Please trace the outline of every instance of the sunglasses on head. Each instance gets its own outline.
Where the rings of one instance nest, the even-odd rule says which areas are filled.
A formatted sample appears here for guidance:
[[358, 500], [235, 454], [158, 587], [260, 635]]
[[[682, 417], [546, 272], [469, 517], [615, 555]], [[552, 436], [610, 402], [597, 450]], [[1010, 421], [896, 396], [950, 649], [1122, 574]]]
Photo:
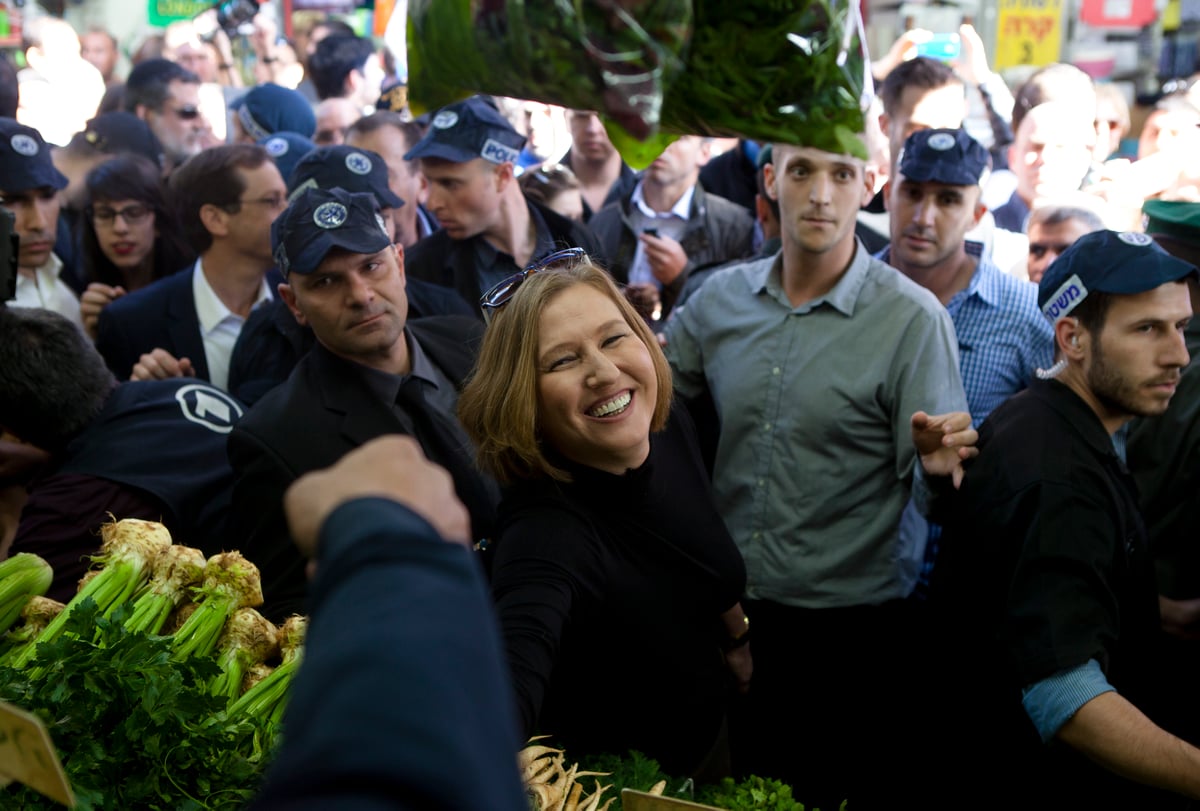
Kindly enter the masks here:
[[579, 259], [587, 255], [583, 248], [573, 247], [556, 251], [528, 265], [521, 271], [503, 280], [485, 293], [480, 300], [480, 306], [483, 312], [485, 323], [490, 323], [493, 311], [498, 310], [510, 301], [518, 289], [528, 277], [567, 260]]

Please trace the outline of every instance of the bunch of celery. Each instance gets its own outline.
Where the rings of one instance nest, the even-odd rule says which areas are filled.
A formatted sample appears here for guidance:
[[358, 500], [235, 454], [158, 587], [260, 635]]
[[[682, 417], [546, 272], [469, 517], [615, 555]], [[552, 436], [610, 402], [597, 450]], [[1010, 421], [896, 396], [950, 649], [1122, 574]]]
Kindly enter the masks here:
[[226, 622], [238, 609], [259, 606], [264, 602], [258, 568], [236, 551], [219, 553], [209, 558], [204, 569], [203, 585], [197, 590], [196, 608], [173, 636], [173, 658], [180, 660], [193, 656], [207, 656], [213, 653]]
[[[37, 644], [53, 641], [60, 635], [70, 614], [87, 599], [94, 602], [101, 615], [107, 616], [132, 598], [149, 576], [159, 553], [172, 545], [170, 534], [162, 524], [134, 519], [125, 519], [104, 525], [101, 529], [102, 544], [98, 555], [93, 557], [93, 561], [103, 566], [98, 572], [85, 577], [79, 590], [63, 611], [56, 616], [36, 638]], [[13, 667], [22, 668], [28, 665], [37, 645], [25, 649], [12, 663]]]
[[41, 558], [31, 553], [18, 553], [0, 563], [0, 633], [6, 631], [17, 621], [26, 605], [32, 597], [44, 595], [51, 585], [53, 574], [51, 567]]
[[235, 611], [226, 624], [218, 644], [218, 662], [221, 672], [212, 682], [210, 686], [214, 695], [227, 697], [230, 704], [240, 696], [244, 679], [251, 668], [268, 660], [278, 649], [277, 628], [253, 608], [245, 607]]
[[38, 638], [50, 621], [60, 614], [65, 607], [63, 603], [41, 596], [35, 596], [28, 601], [20, 613], [21, 623], [10, 628], [4, 640], [6, 647], [0, 657], [0, 666], [10, 666], [18, 658], [32, 656], [32, 650], [36, 645]]
[[260, 758], [269, 753], [280, 731], [290, 683], [301, 662], [304, 641], [307, 628], [307, 618], [297, 615], [288, 618], [279, 629], [279, 645], [282, 663], [240, 696], [228, 709], [227, 718], [234, 722], [249, 720], [259, 730], [254, 737], [254, 758]]
[[173, 545], [161, 551], [155, 561], [149, 584], [136, 596], [131, 614], [125, 625], [129, 631], [155, 634], [161, 633], [171, 613], [181, 604], [190, 599], [191, 588], [202, 583], [206, 562], [203, 553], [196, 549], [178, 545]]

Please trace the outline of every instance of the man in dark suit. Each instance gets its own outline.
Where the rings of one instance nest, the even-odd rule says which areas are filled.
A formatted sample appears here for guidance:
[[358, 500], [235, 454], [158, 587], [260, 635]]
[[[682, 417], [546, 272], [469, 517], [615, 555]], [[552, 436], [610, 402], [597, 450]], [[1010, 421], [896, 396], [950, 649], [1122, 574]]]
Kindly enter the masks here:
[[237, 476], [231, 516], [231, 534], [261, 570], [266, 614], [275, 619], [304, 608], [304, 561], [291, 545], [280, 504], [285, 489], [301, 474], [333, 464], [347, 452], [380, 435], [400, 432], [415, 436], [428, 456], [452, 472], [457, 493], [471, 513], [473, 538], [484, 539], [491, 530], [498, 493], [494, 483], [475, 471], [469, 441], [453, 416], [460, 385], [473, 366], [482, 326], [469, 317], [447, 316], [408, 322], [404, 269], [372, 196], [339, 190], [304, 189], [272, 228], [276, 260], [287, 281], [278, 290], [299, 324], [310, 326], [318, 342], [284, 383], [264, 396], [229, 437], [229, 455]]
[[[517, 768], [518, 733], [496, 620], [484, 581], [468, 550], [469, 519], [445, 472], [430, 464], [410, 438], [387, 436], [350, 453], [333, 468], [305, 475], [287, 492], [286, 511], [298, 547], [317, 562], [304, 662], [295, 680], [285, 719], [286, 739], [275, 757], [253, 809], [387, 809], [523, 811], [528, 805]], [[419, 617], [420, 621], [396, 621], [397, 617]]]
[[[310, 330], [298, 324], [282, 299], [254, 310], [239, 335], [231, 359], [227, 389], [246, 405], [253, 405], [267, 391], [285, 380], [298, 361], [311, 347], [315, 341]], [[393, 230], [394, 217], [409, 204], [390, 189], [388, 168], [380, 156], [368, 149], [338, 145], [316, 148], [297, 163], [288, 179], [289, 198], [295, 198], [303, 188], [339, 188], [347, 191], [373, 194], [388, 231]], [[431, 283], [407, 280], [406, 289], [410, 315], [414, 317], [451, 314], [471, 315], [474, 309], [451, 290]]]
[[267, 276], [272, 267], [270, 225], [287, 204], [286, 189], [276, 166], [262, 146], [235, 144], [211, 148], [190, 159], [170, 176], [169, 191], [186, 235], [200, 256], [195, 265], [112, 302], [100, 314], [96, 346], [118, 379], [160, 379], [188, 376], [206, 380], [226, 390], [230, 360], [237, 337], [252, 309], [273, 299]]
[[482, 293], [534, 261], [565, 247], [582, 247], [596, 260], [601, 245], [584, 227], [527, 198], [522, 194], [514, 173], [514, 165], [526, 141], [485, 97], [477, 96], [444, 107], [433, 117], [429, 131], [403, 158], [417, 161], [429, 184], [428, 207], [443, 228], [416, 243], [406, 256], [406, 273], [411, 277], [456, 289], [483, 320], [477, 304]]

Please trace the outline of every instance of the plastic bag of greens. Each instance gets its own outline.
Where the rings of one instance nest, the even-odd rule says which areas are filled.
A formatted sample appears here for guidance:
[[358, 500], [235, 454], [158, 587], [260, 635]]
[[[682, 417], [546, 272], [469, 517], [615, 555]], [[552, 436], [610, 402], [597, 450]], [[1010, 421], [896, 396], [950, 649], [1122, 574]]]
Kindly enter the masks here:
[[871, 91], [862, 20], [856, 0], [694, 0], [693, 34], [687, 51], [686, 66], [667, 91], [661, 123], [664, 130], [718, 136], [740, 136], [760, 141], [793, 142], [797, 140], [835, 152], [848, 152], [866, 158], [866, 149], [857, 135], [863, 131], [864, 113]]
[[416, 104], [432, 110], [476, 92], [535, 100], [577, 109], [596, 109], [640, 140], [652, 135], [659, 125], [664, 89], [683, 67], [679, 55], [691, 32], [692, 0], [409, 0], [409, 95]]

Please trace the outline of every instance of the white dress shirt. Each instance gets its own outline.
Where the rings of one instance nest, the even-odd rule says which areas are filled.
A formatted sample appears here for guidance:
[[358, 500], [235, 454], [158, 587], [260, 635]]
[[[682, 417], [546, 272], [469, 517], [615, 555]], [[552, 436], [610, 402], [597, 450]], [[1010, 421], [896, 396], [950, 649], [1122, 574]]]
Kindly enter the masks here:
[[[227, 389], [231, 356], [245, 319], [231, 312], [220, 299], [209, 283], [203, 271], [201, 260], [197, 259], [193, 273], [193, 294], [209, 371], [209, 381], [215, 386], [223, 390]], [[274, 298], [264, 277], [257, 300], [252, 309]]]

